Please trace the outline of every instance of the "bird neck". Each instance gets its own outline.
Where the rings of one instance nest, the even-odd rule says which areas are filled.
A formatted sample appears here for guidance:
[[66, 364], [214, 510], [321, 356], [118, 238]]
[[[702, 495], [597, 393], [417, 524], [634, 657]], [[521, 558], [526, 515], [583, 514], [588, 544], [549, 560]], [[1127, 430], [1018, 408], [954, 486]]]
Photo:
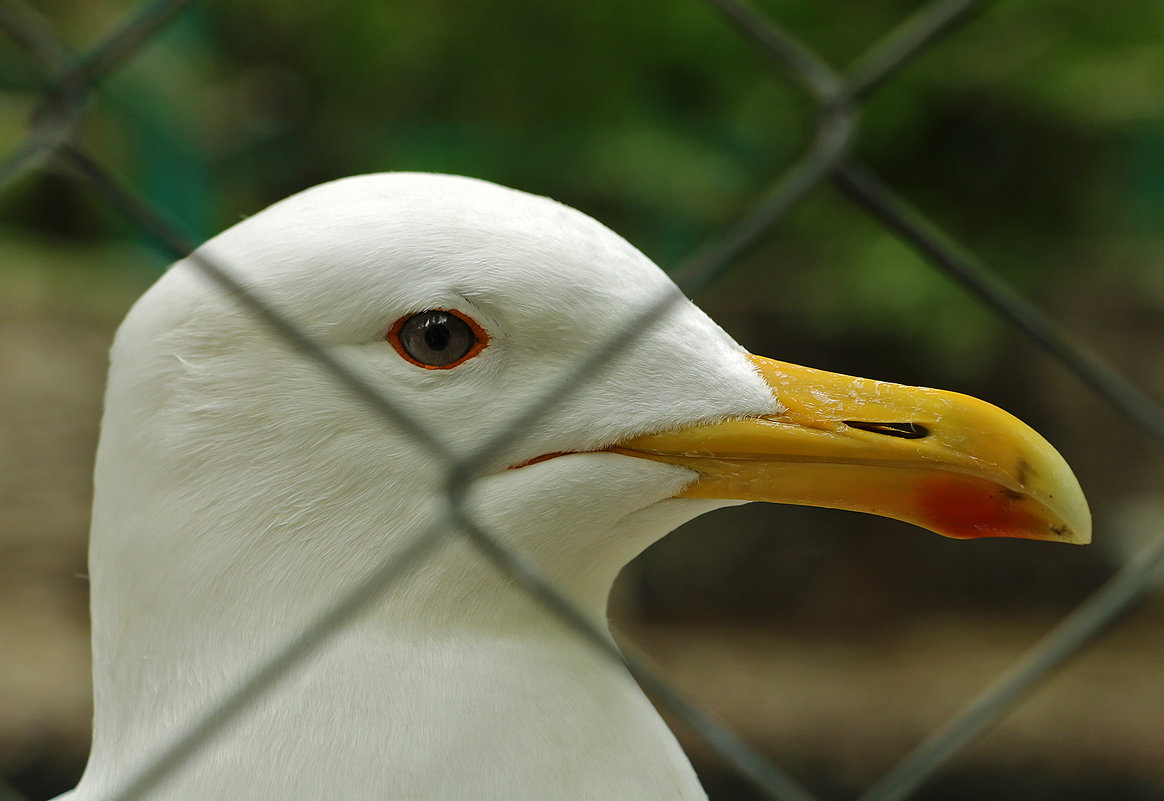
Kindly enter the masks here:
[[[357, 797], [375, 788], [381, 796], [426, 800], [480, 797], [479, 788], [490, 787], [512, 799], [560, 797], [564, 779], [583, 791], [588, 781], [596, 782], [590, 797], [608, 799], [611, 785], [626, 787], [625, 798], [703, 798], [698, 782], [670, 732], [622, 666], [547, 613], [540, 603], [498, 571], [461, 535], [449, 531], [443, 543], [230, 725], [158, 798], [228, 797], [231, 787], [254, 787], [253, 797]], [[212, 539], [160, 531], [158, 509], [135, 518], [122, 509], [121, 520], [142, 525], [135, 535], [101, 530], [105, 517], [96, 514], [92, 571], [95, 707], [94, 747], [84, 786], [114, 790], [129, 768], [175, 738], [295, 636], [388, 552], [402, 547], [406, 537], [380, 543], [386, 553], [328, 557], [326, 549], [311, 556], [310, 527], [290, 536], [298, 562], [267, 542], [220, 536]], [[539, 552], [530, 558], [558, 579], [597, 625], [603, 625], [606, 594], [625, 556], [579, 564], [566, 582], [551, 552]], [[333, 541], [381, 539], [385, 531], [372, 528], [357, 536], [334, 526], [327, 530]], [[230, 554], [205, 552], [216, 542], [236, 542]], [[642, 521], [629, 519], [626, 527], [642, 535]]]
[[[386, 632], [369, 620], [358, 620], [262, 696], [158, 791], [157, 799], [236, 797], [379, 797], [439, 801], [491, 797], [530, 801], [567, 796], [572, 798], [703, 799], [698, 781], [673, 737], [624, 668], [562, 628], [504, 635], [452, 628], [426, 634]], [[173, 722], [204, 713], [219, 689], [203, 685], [200, 703], [192, 696], [156, 704], [142, 694], [121, 701], [121, 715], [132, 714], [135, 728], [97, 741], [83, 787], [107, 790], [117, 785], [130, 755], [149, 756], [181, 729]], [[251, 653], [254, 662], [266, 654]]]
[[[379, 796], [422, 799], [482, 797], [476, 790], [488, 784], [509, 799], [558, 797], [564, 769], [580, 783], [612, 771], [632, 798], [702, 798], [697, 782], [672, 736], [623, 667], [579, 638], [497, 568], [462, 533], [449, 530], [433, 550], [234, 722], [160, 798], [229, 797], [233, 786], [255, 788], [250, 797], [360, 796], [379, 789]], [[399, 484], [373, 465], [391, 463], [371, 453], [361, 465], [332, 452], [263, 459], [261, 445], [188, 453], [133, 439], [108, 419], [98, 459], [90, 558], [95, 700], [93, 752], [83, 786], [115, 789], [125, 772], [171, 742], [375, 568], [432, 526], [440, 509], [438, 494]], [[720, 503], [687, 500], [656, 502], [687, 480], [679, 469], [606, 454], [581, 454], [499, 474], [478, 482], [469, 504], [483, 528], [530, 561], [601, 627], [609, 588], [625, 562], [678, 524]], [[613, 500], [608, 487], [612, 476], [620, 490]], [[563, 494], [567, 478], [578, 486]]]

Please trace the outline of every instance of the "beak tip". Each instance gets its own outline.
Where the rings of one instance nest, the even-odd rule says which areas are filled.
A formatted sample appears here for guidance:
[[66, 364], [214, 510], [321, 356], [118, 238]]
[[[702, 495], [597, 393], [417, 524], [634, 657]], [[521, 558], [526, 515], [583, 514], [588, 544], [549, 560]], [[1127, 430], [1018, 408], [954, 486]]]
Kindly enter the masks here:
[[1081, 525], [1072, 525], [1064, 524], [1059, 527], [1053, 527], [1052, 529], [1058, 536], [1058, 541], [1075, 545], [1089, 545], [1092, 541], [1092, 522], [1089, 513], [1081, 522]]
[[[1057, 469], [1052, 475], [1060, 490], [1053, 496], [1048, 496], [1047, 506], [1053, 506], [1054, 511], [1047, 511], [1057, 521], [1049, 527], [1058, 541], [1078, 545], [1091, 544], [1093, 523], [1090, 508], [1079, 482], [1062, 457], [1052, 450], [1056, 458]], [[1055, 497], [1058, 503], [1051, 504], [1050, 497]]]

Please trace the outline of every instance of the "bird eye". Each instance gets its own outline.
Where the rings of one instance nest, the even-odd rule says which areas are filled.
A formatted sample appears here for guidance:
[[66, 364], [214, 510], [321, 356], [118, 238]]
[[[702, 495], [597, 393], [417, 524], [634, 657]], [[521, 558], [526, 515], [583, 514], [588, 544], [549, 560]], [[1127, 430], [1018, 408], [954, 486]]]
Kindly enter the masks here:
[[434, 309], [420, 312], [400, 319], [392, 327], [387, 336], [388, 340], [405, 359], [421, 367], [432, 369], [448, 369], [458, 365], [479, 353], [487, 343], [488, 338], [483, 329], [471, 320], [453, 311]]

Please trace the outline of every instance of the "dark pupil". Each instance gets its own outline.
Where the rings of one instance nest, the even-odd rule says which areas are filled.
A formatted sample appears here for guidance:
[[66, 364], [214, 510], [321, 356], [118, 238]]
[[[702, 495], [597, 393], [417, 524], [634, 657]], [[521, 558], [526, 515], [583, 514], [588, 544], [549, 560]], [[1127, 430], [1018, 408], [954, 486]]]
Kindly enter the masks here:
[[452, 338], [452, 335], [443, 319], [437, 318], [430, 321], [425, 327], [424, 339], [429, 348], [435, 351], [443, 351], [449, 344]]

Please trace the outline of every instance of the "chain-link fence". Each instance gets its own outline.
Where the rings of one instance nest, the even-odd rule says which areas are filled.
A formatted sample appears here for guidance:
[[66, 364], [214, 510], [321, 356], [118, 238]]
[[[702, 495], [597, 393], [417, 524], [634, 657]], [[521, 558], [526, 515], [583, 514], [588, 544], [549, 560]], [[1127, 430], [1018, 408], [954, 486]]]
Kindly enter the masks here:
[[[516, 413], [507, 428], [467, 457], [454, 457], [447, 444], [413, 417], [399, 401], [364, 382], [268, 302], [235, 278], [234, 265], [193, 252], [194, 244], [131, 191], [75, 139], [74, 131], [98, 98], [96, 87], [135, 56], [167, 22], [190, 6], [189, 0], [157, 0], [134, 13], [114, 34], [82, 56], [69, 51], [39, 14], [12, 0], [0, 1], [0, 22], [45, 79], [31, 89], [39, 94], [27, 139], [0, 163], [0, 190], [48, 162], [92, 187], [109, 205], [176, 258], [187, 258], [280, 336], [398, 430], [422, 443], [443, 462], [448, 476], [447, 507], [437, 525], [416, 533], [408, 546], [381, 563], [262, 668], [182, 732], [163, 753], [108, 797], [118, 799], [144, 798], [177, 767], [188, 760], [314, 652], [324, 648], [349, 621], [427, 559], [450, 538], [464, 538], [520, 591], [526, 591], [594, 648], [625, 664], [655, 701], [686, 724], [768, 797], [785, 801], [810, 801], [812, 794], [696, 704], [664, 682], [648, 664], [632, 652], [619, 652], [602, 631], [522, 555], [505, 546], [466, 511], [465, 496], [493, 458], [564, 400], [583, 379], [601, 371], [633, 348], [636, 333], [663, 317], [681, 296], [675, 292], [659, 296], [596, 349], [558, 386]], [[852, 204], [891, 231], [1063, 363], [1154, 442], [1164, 447], [1164, 411], [1100, 358], [1040, 312], [894, 192], [852, 154], [865, 102], [913, 59], [959, 29], [984, 3], [977, 0], [938, 0], [906, 19], [843, 72], [833, 68], [774, 21], [741, 0], [710, 0], [747, 41], [772, 57], [773, 67], [798, 83], [817, 104], [812, 145], [727, 232], [696, 252], [674, 272], [679, 286], [689, 294], [719, 279], [810, 192], [823, 184], [834, 184]], [[901, 760], [861, 796], [862, 801], [890, 801], [907, 798], [965, 746], [1013, 710], [1057, 668], [1109, 628], [1159, 580], [1164, 569], [1164, 538], [1162, 534], [948, 723]], [[14, 791], [0, 788], [0, 796], [18, 798]]]

